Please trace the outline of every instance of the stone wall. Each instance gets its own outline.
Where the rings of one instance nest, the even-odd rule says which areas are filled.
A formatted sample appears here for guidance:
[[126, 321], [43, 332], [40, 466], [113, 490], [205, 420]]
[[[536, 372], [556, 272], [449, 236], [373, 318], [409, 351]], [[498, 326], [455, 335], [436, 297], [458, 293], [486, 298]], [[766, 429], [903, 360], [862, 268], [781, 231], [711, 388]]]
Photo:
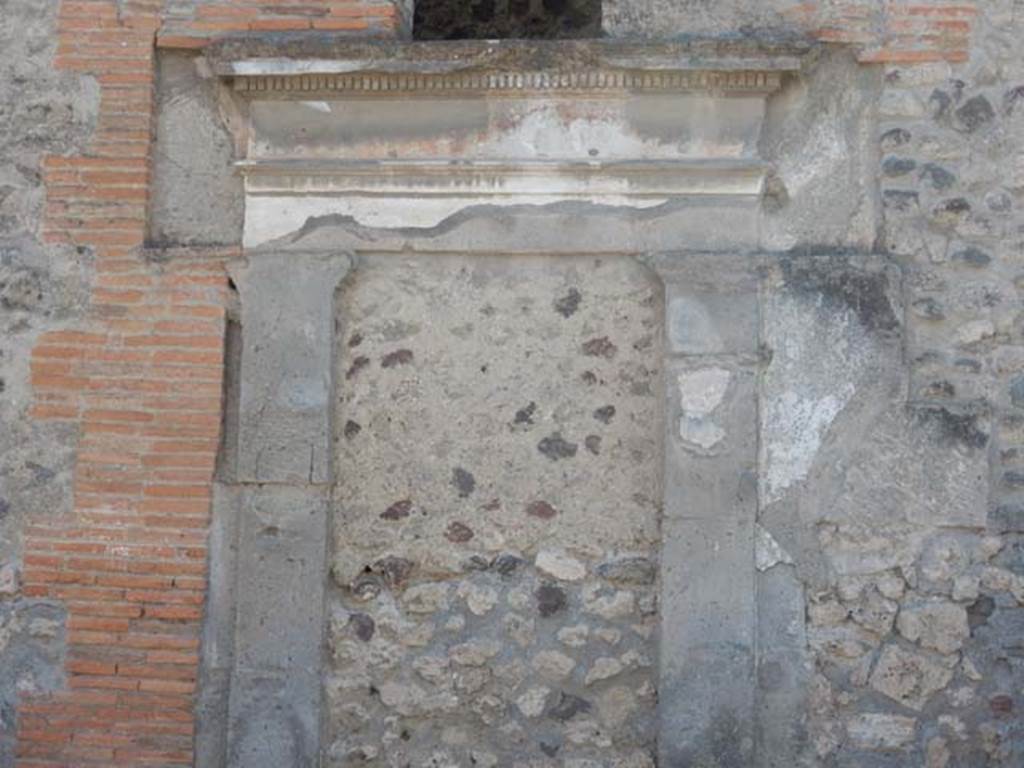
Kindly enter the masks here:
[[29, 356], [40, 334], [65, 324], [79, 322], [86, 297], [90, 263], [88, 251], [43, 244], [38, 233], [44, 197], [42, 158], [49, 153], [73, 152], [80, 148], [96, 126], [99, 90], [94, 80], [52, 70], [50, 65], [59, 45], [54, 33], [58, 2], [6, 3], [0, 8], [0, 194], [0, 462], [0, 754], [0, 765], [14, 765], [18, 695], [48, 692], [63, 685], [64, 607], [23, 596], [20, 587], [25, 531], [33, 520], [67, 511], [71, 505], [71, 479], [77, 442], [77, 432], [65, 425], [45, 423], [28, 415], [33, 396], [29, 382]]
[[[1024, 752], [1020, 691], [1024, 668], [1019, 645], [1022, 611], [1021, 509], [1019, 503], [1021, 419], [1018, 377], [1021, 369], [1020, 277], [1024, 251], [1021, 235], [1021, 161], [1024, 151], [1019, 95], [1024, 69], [1016, 41], [1024, 27], [1024, 7], [1015, 2], [979, 3], [967, 63], [888, 67], [878, 105], [879, 184], [884, 214], [879, 243], [905, 268], [907, 405], [896, 421], [885, 416], [866, 440], [872, 457], [847, 476], [820, 529], [821, 548], [834, 573], [833, 583], [808, 593], [808, 638], [815, 658], [813, 737], [818, 758], [830, 765], [903, 765], [912, 760], [932, 767], [1015, 764]], [[952, 497], [940, 490], [957, 475]]]
[[[813, 51], [770, 103], [760, 153], [773, 165], [761, 206], [757, 369], [756, 760], [763, 766], [1018, 766], [1024, 753], [1024, 6], [1019, 2], [604, 2], [606, 34], [629, 38], [746, 37], [831, 44]], [[293, 33], [358, 37], [409, 36], [413, 9], [407, 2], [0, 1], [0, 765], [218, 765], [202, 728], [226, 730], [216, 717], [202, 717], [195, 757], [196, 682], [210, 686], [220, 672], [214, 630], [235, 609], [222, 591], [227, 558], [207, 557], [214, 465], [222, 433], [234, 434], [231, 380], [222, 404], [226, 313], [235, 313], [224, 264], [238, 257], [240, 192], [231, 174], [230, 107], [198, 52], [212, 39], [260, 35], [269, 47]], [[667, 618], [652, 595], [663, 588], [661, 324], [671, 319], [652, 275], [631, 261], [561, 258], [470, 263], [457, 255], [423, 268], [399, 257], [360, 264], [339, 293], [323, 743], [329, 764], [650, 766], [658, 738], [659, 633]], [[707, 756], [721, 767], [744, 764], [729, 741], [743, 729], [708, 734]], [[711, 329], [728, 336], [743, 313], [719, 313]], [[207, 640], [201, 681], [199, 647], [205, 605]], [[212, 552], [228, 527], [214, 514]]]
[[329, 754], [344, 765], [357, 763], [355, 755], [384, 764], [509, 766], [527, 755], [570, 761], [606, 759], [617, 765], [649, 765], [654, 743], [660, 433], [660, 290], [642, 266], [629, 259], [511, 257], [386, 260], [357, 270], [337, 300], [345, 334], [338, 357], [337, 451], [332, 578], [338, 588], [330, 604]]

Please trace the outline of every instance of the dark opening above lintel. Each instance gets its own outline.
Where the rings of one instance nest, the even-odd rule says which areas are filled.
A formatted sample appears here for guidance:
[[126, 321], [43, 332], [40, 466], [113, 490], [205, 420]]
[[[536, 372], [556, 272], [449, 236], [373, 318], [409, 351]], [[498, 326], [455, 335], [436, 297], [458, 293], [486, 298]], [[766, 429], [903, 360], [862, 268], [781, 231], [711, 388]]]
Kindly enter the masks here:
[[601, 0], [415, 0], [413, 37], [419, 40], [499, 39], [558, 39], [599, 37], [601, 32]]

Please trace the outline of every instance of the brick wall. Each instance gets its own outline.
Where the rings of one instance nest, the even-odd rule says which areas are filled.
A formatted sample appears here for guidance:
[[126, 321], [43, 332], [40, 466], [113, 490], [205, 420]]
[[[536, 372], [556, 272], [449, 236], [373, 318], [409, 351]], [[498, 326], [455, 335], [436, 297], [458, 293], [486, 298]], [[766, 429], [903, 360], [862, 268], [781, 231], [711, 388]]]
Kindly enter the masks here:
[[119, 242], [112, 246], [97, 245], [96, 284], [93, 294], [93, 320], [86, 328], [46, 333], [35, 350], [32, 365], [36, 418], [74, 420], [80, 431], [72, 515], [36, 520], [26, 530], [23, 595], [60, 601], [67, 611], [66, 692], [20, 703], [18, 756], [23, 765], [143, 764], [190, 765], [192, 753], [192, 704], [206, 575], [206, 542], [211, 477], [218, 443], [222, 360], [224, 274], [220, 254], [178, 257], [167, 270], [151, 266], [137, 256], [125, 255]]
[[397, 4], [385, 0], [240, 0], [223, 0], [219, 2], [190, 6], [182, 11], [168, 13], [157, 44], [167, 47], [200, 47], [208, 40], [220, 35], [244, 31], [270, 32], [315, 30], [339, 33], [353, 33], [361, 37], [391, 37], [407, 28], [411, 20]]
[[972, 25], [977, 14], [974, 0], [934, 0], [930, 2], [899, 0], [873, 0], [869, 2], [844, 2], [840, 3], [810, 2], [796, 4], [785, 12], [785, 16], [823, 42], [852, 44], [860, 48], [860, 59], [866, 63], [909, 63], [943, 61], [958, 62], [967, 60]]
[[42, 240], [90, 252], [95, 262], [90, 307], [86, 324], [41, 335], [30, 362], [35, 401], [29, 417], [77, 425], [79, 436], [72, 514], [32, 519], [25, 531], [21, 593], [27, 598], [55, 601], [67, 611], [65, 685], [57, 694], [21, 698], [18, 710], [18, 766], [193, 764], [193, 703], [207, 568], [206, 549], [212, 476], [220, 434], [225, 280], [224, 263], [237, 249], [194, 249], [155, 253], [145, 249], [153, 126], [155, 39], [163, 20], [176, 30], [163, 43], [193, 47], [231, 31], [296, 29], [351, 30], [391, 34], [397, 18], [391, 5], [278, 1], [273, 5], [241, 2], [199, 6], [188, 19], [161, 15], [162, 0], [67, 0], [59, 6], [55, 67], [94, 77], [102, 90], [96, 130], [86, 154], [45, 157], [42, 172], [47, 194]]

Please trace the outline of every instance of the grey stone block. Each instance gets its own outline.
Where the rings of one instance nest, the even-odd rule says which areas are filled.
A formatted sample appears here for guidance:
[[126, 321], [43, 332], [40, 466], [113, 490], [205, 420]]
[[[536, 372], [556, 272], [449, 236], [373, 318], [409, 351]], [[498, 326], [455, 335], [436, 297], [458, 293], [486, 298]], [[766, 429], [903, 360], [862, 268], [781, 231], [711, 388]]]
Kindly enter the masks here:
[[261, 488], [249, 487], [243, 490], [236, 589], [235, 667], [294, 672], [298, 670], [319, 671], [323, 623], [323, 595], [326, 578], [326, 558], [328, 519], [327, 499], [322, 489], [279, 486], [266, 486]]
[[319, 703], [321, 682], [318, 674], [270, 673], [255, 671], [243, 671], [235, 675], [232, 688], [232, 701], [230, 723], [230, 740], [227, 762], [228, 768], [281, 768], [285, 766], [316, 766], [319, 762]]
[[661, 765], [675, 766], [706, 765], [729, 767], [749, 766], [754, 748], [754, 682], [756, 633], [754, 547], [754, 525], [757, 511], [756, 474], [756, 379], [751, 370], [709, 362], [705, 367], [694, 367], [691, 361], [667, 366], [668, 406], [660, 607], [662, 612], [659, 704]]
[[318, 758], [321, 709], [321, 680], [328, 511], [326, 489], [311, 487], [264, 486], [244, 488], [240, 495], [240, 510], [233, 661], [228, 718], [227, 765], [233, 768], [315, 764]]
[[238, 475], [241, 482], [327, 483], [330, 476], [330, 413], [334, 291], [352, 266], [350, 257], [343, 253], [254, 255], [231, 270], [241, 295], [243, 339], [238, 450]]

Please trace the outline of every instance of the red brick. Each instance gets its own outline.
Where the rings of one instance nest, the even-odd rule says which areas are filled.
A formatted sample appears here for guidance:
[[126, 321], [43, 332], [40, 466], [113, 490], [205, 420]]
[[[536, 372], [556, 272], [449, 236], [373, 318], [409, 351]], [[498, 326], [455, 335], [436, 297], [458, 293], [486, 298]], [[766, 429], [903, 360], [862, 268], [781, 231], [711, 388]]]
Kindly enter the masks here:
[[286, 19], [277, 18], [273, 19], [260, 19], [254, 20], [248, 23], [248, 28], [252, 30], [269, 31], [281, 31], [310, 29], [310, 22], [306, 19]]

